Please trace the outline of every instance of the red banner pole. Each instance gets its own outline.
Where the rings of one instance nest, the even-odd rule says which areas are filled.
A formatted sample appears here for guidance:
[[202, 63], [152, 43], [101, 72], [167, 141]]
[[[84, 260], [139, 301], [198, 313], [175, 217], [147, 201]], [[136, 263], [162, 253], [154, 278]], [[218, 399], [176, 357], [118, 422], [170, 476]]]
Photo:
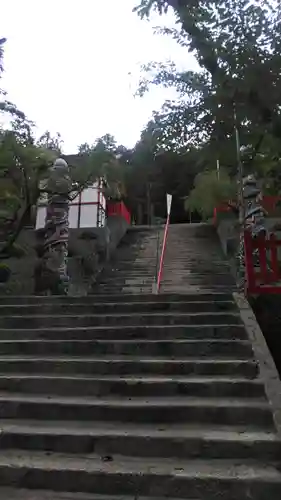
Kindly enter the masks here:
[[164, 234], [162, 249], [159, 267], [158, 275], [157, 280], [156, 292], [158, 295], [160, 288], [163, 270], [164, 258], [167, 240], [168, 231], [170, 220], [172, 197], [171, 195], [167, 194], [167, 217]]
[[165, 227], [164, 237], [163, 242], [161, 255], [159, 268], [157, 282], [157, 293], [159, 293], [162, 276], [163, 270], [164, 257], [165, 253], [167, 238], [169, 224], [170, 218], [168, 215]]

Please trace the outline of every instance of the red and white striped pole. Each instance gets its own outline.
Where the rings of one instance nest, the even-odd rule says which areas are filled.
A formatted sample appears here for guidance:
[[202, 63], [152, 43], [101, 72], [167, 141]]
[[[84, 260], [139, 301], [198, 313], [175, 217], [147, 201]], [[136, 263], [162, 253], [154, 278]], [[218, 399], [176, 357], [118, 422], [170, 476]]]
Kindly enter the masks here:
[[170, 222], [170, 218], [172, 201], [172, 195], [168, 194], [167, 195], [167, 218], [165, 228], [161, 255], [158, 274], [156, 288], [156, 293], [158, 294], [160, 290], [161, 281], [162, 277], [164, 260], [165, 252], [167, 241], [168, 230]]

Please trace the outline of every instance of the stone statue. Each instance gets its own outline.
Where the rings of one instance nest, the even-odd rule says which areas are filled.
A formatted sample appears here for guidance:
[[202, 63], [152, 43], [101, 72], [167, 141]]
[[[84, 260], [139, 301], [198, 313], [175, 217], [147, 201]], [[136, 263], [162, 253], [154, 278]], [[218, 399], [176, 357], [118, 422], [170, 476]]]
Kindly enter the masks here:
[[[238, 285], [240, 289], [245, 289], [245, 264], [244, 241], [244, 234], [243, 230], [244, 228], [250, 230], [253, 237], [255, 237], [263, 233], [267, 234], [266, 223], [265, 217], [266, 213], [261, 204], [262, 195], [261, 190], [258, 185], [258, 182], [254, 175], [249, 175], [243, 179], [243, 189], [244, 217], [243, 226], [240, 233], [240, 242], [238, 256], [237, 255], [239, 272]], [[258, 252], [257, 250], [253, 256], [255, 266], [259, 266]]]
[[68, 248], [69, 224], [69, 198], [72, 187], [69, 168], [66, 161], [58, 158], [50, 168], [46, 188], [48, 195], [45, 224], [41, 248], [38, 252], [41, 260], [35, 271], [35, 293], [40, 293], [56, 295], [67, 295], [69, 278], [67, 270]]

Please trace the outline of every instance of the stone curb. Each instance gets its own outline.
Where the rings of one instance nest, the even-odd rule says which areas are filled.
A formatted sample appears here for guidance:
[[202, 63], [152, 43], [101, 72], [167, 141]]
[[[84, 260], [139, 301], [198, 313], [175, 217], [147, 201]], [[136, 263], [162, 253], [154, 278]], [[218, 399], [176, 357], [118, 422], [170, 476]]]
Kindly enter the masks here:
[[278, 436], [281, 438], [281, 381], [273, 359], [268, 347], [264, 336], [259, 326], [254, 313], [249, 303], [243, 294], [234, 291], [233, 296], [235, 301], [240, 311], [241, 317], [245, 325], [246, 331], [251, 342], [252, 342], [255, 358], [259, 366], [260, 376], [264, 384], [267, 397], [272, 408], [274, 421], [277, 429]]

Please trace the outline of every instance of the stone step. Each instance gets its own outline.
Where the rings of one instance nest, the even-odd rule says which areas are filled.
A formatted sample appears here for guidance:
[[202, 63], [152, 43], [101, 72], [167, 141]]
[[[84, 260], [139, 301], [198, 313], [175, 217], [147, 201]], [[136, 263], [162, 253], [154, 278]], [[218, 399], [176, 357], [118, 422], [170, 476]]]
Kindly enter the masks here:
[[123, 295], [127, 295], [133, 293], [136, 295], [141, 294], [145, 291], [146, 294], [150, 295], [153, 293], [152, 288], [152, 284], [155, 283], [155, 276], [151, 276], [147, 275], [146, 280], [142, 279], [129, 279], [127, 283], [125, 279], [120, 280], [116, 278], [110, 282], [105, 279], [104, 282], [101, 278], [95, 285], [96, 288], [92, 289], [95, 293], [100, 294], [100, 291], [107, 294], [119, 294], [121, 289]]
[[281, 472], [273, 465], [269, 465], [261, 461], [249, 460], [240, 461], [230, 460], [189, 460], [121, 457], [117, 455], [113, 457], [112, 461], [106, 461], [100, 455], [90, 454], [82, 456], [26, 451], [22, 454], [19, 450], [5, 450], [0, 452], [0, 485], [24, 488], [51, 489], [55, 491], [77, 491], [110, 495], [133, 495], [137, 498], [153, 494], [157, 496], [174, 497], [178, 496], [183, 499], [212, 500], [217, 500], [219, 494], [220, 500], [233, 500], [251, 498], [258, 500], [279, 500], [281, 491]]
[[[203, 274], [201, 275], [208, 274], [206, 275], [212, 274], [212, 276], [217, 275], [229, 275], [229, 264], [221, 261], [215, 261], [214, 259], [209, 262], [203, 261], [200, 263], [198, 259], [194, 258], [195, 259], [189, 258], [183, 259], [176, 259], [173, 263], [173, 261], [166, 263], [164, 262], [163, 270], [166, 272], [175, 271], [179, 276], [181, 271], [178, 264], [186, 266], [187, 274], [191, 274], [189, 267], [197, 266], [196, 274]], [[132, 269], [134, 268], [133, 265], [135, 263], [132, 263]]]
[[243, 324], [232, 325], [224, 324], [218, 325], [215, 324], [211, 325], [158, 325], [148, 326], [144, 325], [126, 326], [102, 327], [60, 327], [56, 326], [47, 328], [41, 325], [37, 328], [16, 328], [10, 329], [4, 328], [0, 328], [0, 340], [43, 339], [56, 340], [69, 339], [85, 340], [104, 339], [110, 340], [139, 339], [145, 339], [158, 340], [169, 339], [173, 340], [178, 339], [206, 339], [249, 340]]
[[156, 266], [149, 263], [141, 266], [140, 265], [136, 265], [133, 263], [126, 265], [120, 265], [107, 269], [104, 273], [100, 275], [102, 280], [103, 278], [110, 279], [116, 278], [118, 277], [123, 278], [128, 276], [135, 277], [145, 277], [146, 275], [155, 276], [156, 274]]
[[[199, 293], [171, 294], [162, 294], [156, 295], [152, 294], [146, 295], [113, 295], [109, 295], [105, 298], [107, 303], [140, 302], [168, 302], [166, 303], [181, 301], [179, 302], [205, 301], [209, 302], [228, 301], [232, 301], [233, 297], [231, 293], [227, 292], [223, 293]], [[0, 301], [0, 305], [8, 305], [55, 304], [70, 304], [81, 303], [82, 299], [84, 304], [94, 304], [97, 302], [102, 302], [104, 299], [99, 296], [101, 295], [87, 295], [82, 298], [74, 296], [1, 296]]]
[[155, 270], [144, 268], [142, 272], [138, 271], [139, 272], [134, 272], [128, 269], [126, 270], [117, 270], [108, 272], [106, 277], [99, 280], [99, 284], [103, 284], [114, 285], [115, 283], [119, 284], [129, 280], [139, 280], [143, 281], [148, 280], [155, 280], [157, 277]]
[[125, 284], [117, 286], [103, 285], [102, 284], [96, 285], [94, 289], [103, 297], [105, 297], [110, 293], [121, 294], [121, 295], [126, 294], [138, 295], [139, 294], [152, 294], [154, 284], [154, 280], [151, 280], [150, 284], [146, 284], [126, 285]]
[[0, 315], [19, 315], [23, 316], [37, 314], [66, 314], [104, 314], [106, 313], [111, 314], [117, 312], [118, 314], [125, 313], [136, 313], [140, 312], [144, 313], [155, 312], [204, 312], [202, 313], [230, 311], [237, 312], [237, 307], [234, 301], [222, 301], [218, 302], [214, 301], [195, 301], [187, 302], [183, 301], [167, 302], [119, 302], [91, 303], [93, 304], [85, 303], [81, 298], [81, 302], [50, 304], [39, 303], [30, 305], [0, 305]]
[[262, 458], [272, 461], [280, 460], [281, 453], [280, 440], [274, 432], [268, 432], [258, 429], [249, 429], [245, 427], [204, 426], [180, 425], [171, 424], [167, 425], [121, 423], [89, 422], [33, 421], [26, 420], [18, 421], [0, 420], [2, 433], [1, 440], [1, 450], [16, 448], [23, 450], [28, 450], [65, 453], [95, 453], [103, 457], [110, 457], [116, 454], [121, 454], [133, 457], [145, 457], [176, 458], [181, 459], [194, 458], [209, 459], [207, 458], [236, 459]]
[[173, 360], [168, 357], [155, 358], [151, 357], [141, 358], [137, 356], [130, 356], [123, 357], [119, 356], [95, 357], [77, 357], [59, 356], [55, 357], [41, 356], [18, 356], [6, 355], [0, 357], [0, 373], [17, 373], [36, 374], [40, 373], [51, 374], [78, 374], [91, 375], [95, 374], [102, 375], [156, 375], [202, 375], [206, 376], [217, 375], [224, 375], [241, 376], [253, 379], [257, 376], [258, 370], [255, 361], [246, 359], [237, 359], [225, 358], [221, 359], [211, 358], [178, 358]]
[[131, 339], [121, 340], [116, 339], [112, 340], [81, 340], [83, 339], [70, 340], [66, 339], [50, 340], [41, 339], [33, 340], [24, 339], [16, 341], [0, 340], [0, 356], [5, 354], [16, 355], [45, 355], [49, 356], [64, 355], [82, 356], [101, 355], [124, 355], [158, 357], [166, 356], [171, 359], [179, 357], [180, 358], [187, 356], [222, 357], [226, 356], [232, 358], [253, 358], [253, 353], [251, 344], [247, 341], [214, 339], [166, 340]]
[[[20, 489], [10, 488], [0, 488], [0, 498], [4, 500], [72, 500], [136, 500], [135, 494], [134, 496], [124, 495], [120, 496], [114, 495], [105, 495], [81, 493], [66, 492], [62, 492], [46, 490], [25, 489], [19, 488]], [[142, 496], [141, 500], [167, 500], [166, 497], [159, 497], [155, 498]], [[181, 500], [173, 498], [175, 499], [170, 498], [170, 500]]]
[[[178, 260], [178, 258], [175, 262], [171, 262], [163, 265], [163, 273], [167, 276], [171, 272], [176, 272], [180, 277], [181, 271], [180, 267], [179, 269], [179, 264], [186, 269], [186, 273], [183, 275], [190, 276], [192, 275], [197, 276], [212, 276], [213, 278], [221, 276], [231, 278], [229, 271], [229, 265], [224, 263], [220, 261], [215, 262], [214, 260], [207, 263], [205, 261], [201, 264], [196, 260], [186, 259]], [[194, 266], [194, 270], [192, 273], [191, 271]]]
[[161, 294], [153, 295], [157, 240], [152, 232], [129, 234], [117, 250], [116, 257], [98, 277], [91, 297], [3, 297], [0, 301], [0, 392], [0, 498], [14, 500], [157, 500], [163, 499], [224, 500], [279, 500], [281, 491], [280, 443], [273, 419], [273, 415], [245, 327], [239, 315], [231, 291], [235, 289], [228, 265], [223, 261], [213, 229], [201, 224], [193, 228], [172, 227], [168, 240]]
[[168, 270], [174, 268], [180, 271], [180, 266], [186, 266], [186, 270], [189, 272], [193, 271], [198, 273], [203, 272], [207, 270], [225, 270], [226, 274], [229, 270], [229, 263], [221, 259], [215, 252], [211, 252], [201, 258], [196, 248], [189, 247], [189, 255], [186, 254], [181, 257], [178, 255], [183, 252], [183, 249], [178, 247], [177, 253], [173, 254], [169, 250], [165, 254], [166, 260], [164, 260], [164, 264], [163, 268]]
[[233, 325], [241, 324], [242, 320], [238, 312], [221, 312], [199, 313], [172, 313], [166, 312], [161, 314], [157, 313], [153, 313], [149, 314], [145, 313], [117, 314], [88, 314], [64, 315], [56, 314], [48, 315], [41, 314], [4, 316], [0, 316], [0, 328], [36, 328], [44, 326], [47, 327], [62, 327], [69, 326], [73, 327], [110, 326], [123, 325], [121, 326], [152, 325], [196, 325], [213, 324], [218, 325], [222, 324]]
[[127, 275], [139, 277], [145, 277], [148, 273], [155, 277], [156, 271], [156, 266], [154, 265], [148, 264], [140, 266], [141, 265], [135, 265], [135, 263], [131, 263], [130, 265], [120, 265], [118, 262], [118, 267], [116, 264], [116, 266], [106, 270], [106, 274], [109, 278], [113, 278], [115, 273], [118, 273], [118, 276], [122, 277], [126, 277]]
[[122, 287], [135, 287], [135, 286], [143, 288], [144, 287], [148, 293], [151, 293], [152, 289], [152, 283], [155, 281], [154, 276], [150, 276], [148, 275], [144, 278], [134, 278], [136, 277], [130, 278], [129, 276], [125, 279], [119, 279], [113, 278], [111, 283], [109, 279], [106, 279], [106, 281], [101, 280], [99, 283], [99, 287], [101, 288], [103, 287], [110, 288], [110, 290], [114, 290], [118, 291], [119, 290], [124, 288]]
[[106, 272], [103, 274], [109, 277], [113, 277], [115, 273], [126, 275], [128, 273], [131, 275], [137, 275], [135, 276], [143, 275], [147, 272], [152, 273], [150, 274], [155, 275], [157, 269], [156, 266], [156, 262], [149, 262], [149, 261], [139, 264], [136, 262], [120, 263], [119, 260], [116, 264], [106, 268]]
[[[182, 277], [176, 277], [172, 271], [171, 272], [169, 278], [164, 277], [161, 281], [161, 283], [165, 283], [169, 284], [170, 283], [175, 284], [175, 281], [186, 284], [187, 288], [190, 285], [195, 286], [193, 285], [214, 286], [218, 288], [223, 287], [227, 288], [231, 284], [232, 280], [230, 281], [228, 276], [220, 276], [222, 277], [216, 276], [214, 283], [214, 277], [210, 276], [199, 274], [201, 275], [194, 275], [190, 277], [180, 276]], [[115, 284], [118, 285], [124, 283], [118, 279], [113, 280], [113, 287]], [[104, 283], [107, 283], [110, 287], [110, 280]]]
[[[185, 291], [187, 287], [187, 285], [181, 284], [162, 284], [160, 287], [160, 293], [165, 293], [174, 292], [181, 293]], [[214, 291], [218, 290], [225, 291], [227, 287], [221, 287], [215, 288], [215, 286], [212, 287], [208, 286], [205, 287], [201, 285], [188, 285], [189, 290], [195, 292], [203, 288], [205, 291], [213, 289]], [[228, 286], [227, 289], [234, 292], [237, 291], [236, 286]]]
[[202, 376], [198, 377], [191, 375], [186, 377], [182, 376], [132, 376], [94, 376], [50, 374], [31, 374], [13, 373], [11, 374], [0, 374], [0, 391], [34, 394], [43, 394], [67, 396], [91, 396], [104, 397], [115, 396], [136, 398], [141, 397], [171, 397], [176, 396], [215, 397], [261, 398], [265, 397], [264, 387], [259, 379], [249, 379], [237, 376]]
[[122, 263], [118, 261], [115, 265], [112, 265], [106, 269], [106, 274], [110, 276], [111, 275], [116, 272], [120, 274], [124, 274], [124, 276], [128, 272], [137, 276], [140, 275], [145, 275], [146, 271], [152, 272], [154, 275], [156, 272], [156, 262], [150, 262], [148, 261], [144, 263], [143, 261], [142, 263], [132, 262]]
[[[187, 289], [192, 292], [195, 293], [199, 292], [203, 290], [207, 293], [211, 293], [215, 292], [222, 293], [226, 293], [231, 291], [236, 292], [236, 284], [218, 285], [214, 283], [209, 283], [205, 284], [201, 282], [199, 283], [190, 283], [190, 280], [183, 283], [179, 280], [175, 280], [175, 282], [160, 286], [160, 294], [167, 294], [176, 292], [179, 294], [185, 294]], [[124, 295], [131, 294], [137, 295], [144, 294], [152, 294], [152, 287], [154, 283], [154, 280], [151, 280], [151, 286], [146, 285], [138, 286], [133, 287], [132, 285], [119, 285], [118, 287], [114, 287], [114, 285], [96, 285], [96, 290], [95, 288], [97, 294], [103, 294], [103, 296], [111, 294], [120, 294]]]
[[35, 396], [27, 394], [15, 394], [0, 392], [0, 418], [5, 419], [67, 420], [84, 421], [92, 421], [96, 420], [106, 422], [111, 421], [143, 423], [171, 423], [214, 424], [243, 426], [254, 424], [268, 430], [274, 428], [272, 412], [268, 403], [262, 398], [247, 400], [243, 398], [194, 398], [190, 397], [148, 398], [138, 398], [134, 400], [130, 398], [105, 398], [85, 397]]
[[155, 255], [152, 255], [142, 256], [142, 258], [137, 258], [133, 256], [128, 253], [128, 254], [127, 258], [123, 257], [122, 259], [118, 259], [113, 262], [112, 261], [106, 269], [106, 271], [110, 270], [118, 266], [119, 267], [123, 267], [121, 268], [126, 269], [129, 267], [136, 269], [141, 268], [139, 269], [143, 269], [147, 266], [150, 266], [156, 268], [156, 253], [155, 251]]
[[[195, 265], [200, 266], [200, 272], [211, 272], [212, 270], [220, 272], [222, 271], [229, 272], [229, 263], [216, 258], [216, 256], [209, 261], [202, 259], [198, 258], [198, 255], [196, 256], [189, 255], [182, 258], [178, 257], [173, 261], [172, 260], [165, 263], [164, 269], [170, 270], [172, 269], [176, 270], [180, 273], [180, 269], [178, 267], [178, 263], [184, 264]], [[189, 271], [189, 269], [186, 270]]]

